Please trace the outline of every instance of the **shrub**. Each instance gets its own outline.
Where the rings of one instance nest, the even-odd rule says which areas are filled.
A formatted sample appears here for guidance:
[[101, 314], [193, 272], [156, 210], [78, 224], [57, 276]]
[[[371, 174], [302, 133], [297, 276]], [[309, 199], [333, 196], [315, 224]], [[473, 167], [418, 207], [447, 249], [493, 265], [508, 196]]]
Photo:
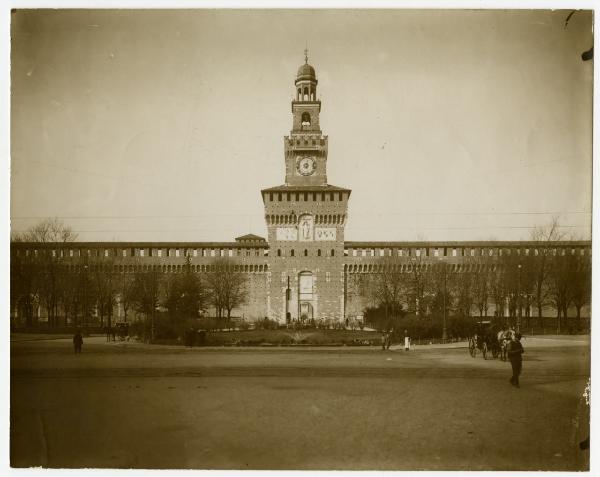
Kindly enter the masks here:
[[269, 318], [265, 317], [264, 319], [256, 321], [255, 324], [255, 329], [270, 330], [275, 330], [279, 328], [279, 323], [275, 320], [270, 320]]
[[[129, 323], [129, 335], [137, 337], [140, 339], [144, 339], [146, 335], [146, 325], [144, 320], [137, 320]], [[150, 331], [148, 328], [148, 336]]]

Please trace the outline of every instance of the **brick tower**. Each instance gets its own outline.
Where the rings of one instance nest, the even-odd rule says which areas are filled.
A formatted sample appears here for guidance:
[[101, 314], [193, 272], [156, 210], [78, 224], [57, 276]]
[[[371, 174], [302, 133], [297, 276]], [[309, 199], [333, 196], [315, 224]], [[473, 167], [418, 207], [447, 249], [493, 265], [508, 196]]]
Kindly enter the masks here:
[[289, 136], [284, 136], [285, 180], [284, 185], [262, 190], [270, 249], [269, 260], [270, 278], [268, 282], [267, 307], [269, 316], [281, 322], [321, 320], [344, 320], [344, 229], [347, 218], [347, 208], [350, 190], [327, 184], [327, 170], [328, 138], [322, 134], [319, 121], [321, 102], [317, 98], [317, 79], [315, 70], [310, 64], [305, 50], [305, 63], [299, 67], [295, 83], [295, 98], [292, 102], [292, 129]]

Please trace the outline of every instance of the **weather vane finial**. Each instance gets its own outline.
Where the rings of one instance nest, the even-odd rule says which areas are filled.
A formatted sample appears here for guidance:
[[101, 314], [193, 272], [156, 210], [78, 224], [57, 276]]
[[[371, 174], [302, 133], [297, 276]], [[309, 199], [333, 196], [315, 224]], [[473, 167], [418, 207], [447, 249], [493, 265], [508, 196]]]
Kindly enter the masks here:
[[308, 52], [307, 43], [304, 51], [305, 57], [305, 62], [307, 65], [308, 61]]

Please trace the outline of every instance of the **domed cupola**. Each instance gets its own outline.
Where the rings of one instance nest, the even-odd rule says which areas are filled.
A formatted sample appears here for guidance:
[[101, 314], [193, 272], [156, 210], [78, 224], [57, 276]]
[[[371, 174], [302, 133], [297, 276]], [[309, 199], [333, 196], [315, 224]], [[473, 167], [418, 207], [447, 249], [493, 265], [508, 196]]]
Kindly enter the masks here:
[[305, 49], [305, 64], [301, 65], [298, 70], [297, 77], [295, 81], [296, 89], [296, 101], [317, 101], [316, 93], [316, 89], [318, 82], [316, 76], [315, 70], [308, 62], [307, 49]]
[[297, 81], [306, 80], [312, 80], [316, 82], [316, 77], [315, 70], [312, 66], [307, 63], [305, 63], [299, 67], [297, 75]]

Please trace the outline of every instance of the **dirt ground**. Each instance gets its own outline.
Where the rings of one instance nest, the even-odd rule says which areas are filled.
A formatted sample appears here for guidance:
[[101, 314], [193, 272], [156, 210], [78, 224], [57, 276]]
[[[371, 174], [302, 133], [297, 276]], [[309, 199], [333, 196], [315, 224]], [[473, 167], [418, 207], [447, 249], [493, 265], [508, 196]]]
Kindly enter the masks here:
[[469, 356], [465, 347], [423, 346], [407, 352], [401, 349], [385, 351], [375, 348], [232, 348], [192, 349], [124, 343], [106, 343], [103, 338], [87, 338], [82, 355], [74, 355], [69, 339], [16, 341], [11, 342], [11, 404], [10, 457], [12, 466], [132, 468], [364, 470], [588, 470], [589, 450], [580, 451], [578, 443], [589, 435], [589, 411], [583, 395], [589, 376], [589, 337], [527, 337], [520, 390], [509, 385], [510, 363]]

